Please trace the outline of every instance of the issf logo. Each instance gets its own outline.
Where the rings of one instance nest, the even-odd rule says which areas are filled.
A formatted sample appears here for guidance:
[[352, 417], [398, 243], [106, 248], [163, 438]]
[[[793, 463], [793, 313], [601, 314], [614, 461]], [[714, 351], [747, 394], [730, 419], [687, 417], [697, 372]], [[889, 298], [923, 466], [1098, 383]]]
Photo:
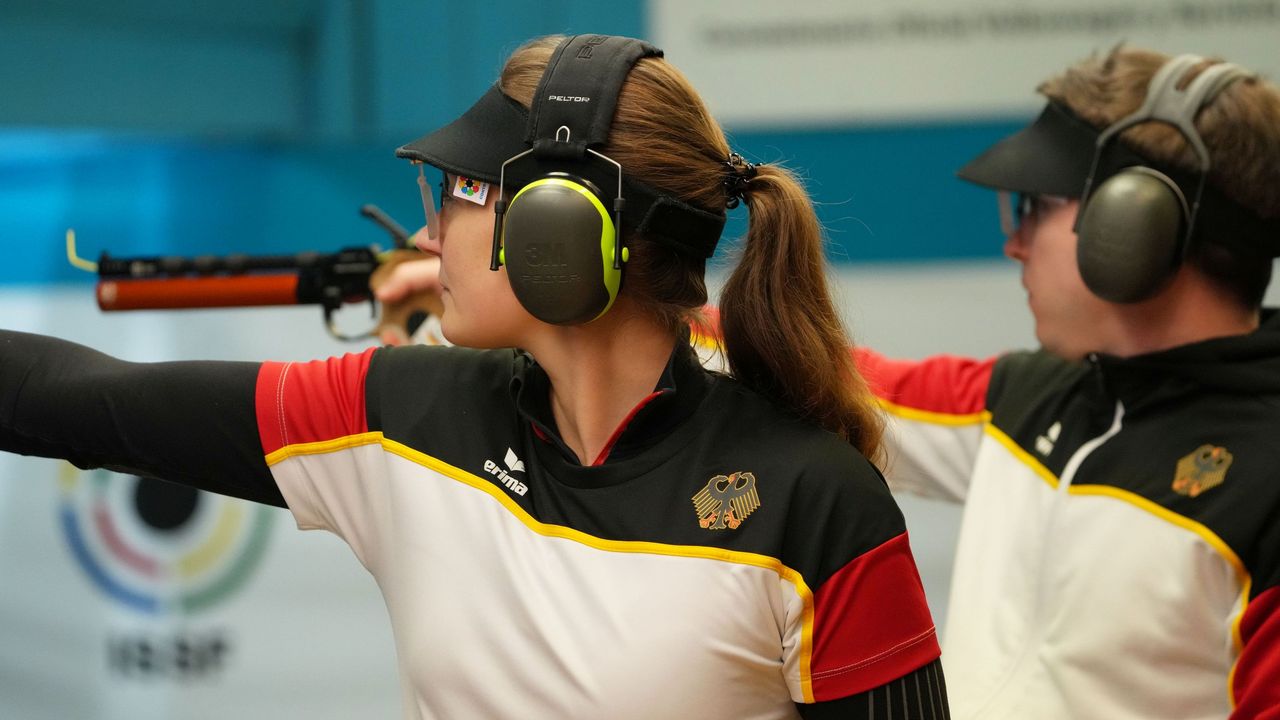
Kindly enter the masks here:
[[143, 614], [195, 613], [219, 604], [243, 587], [263, 558], [274, 516], [271, 508], [174, 484], [99, 470], [82, 472], [67, 463], [60, 473], [59, 521], [70, 553], [95, 587], [119, 604]]

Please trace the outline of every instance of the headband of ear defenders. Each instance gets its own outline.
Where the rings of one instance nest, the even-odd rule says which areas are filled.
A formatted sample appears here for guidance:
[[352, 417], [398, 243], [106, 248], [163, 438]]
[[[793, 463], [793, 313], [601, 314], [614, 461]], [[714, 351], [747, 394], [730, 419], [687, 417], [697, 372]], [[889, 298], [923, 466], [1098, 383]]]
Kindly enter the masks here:
[[[396, 150], [395, 156], [428, 164], [450, 173], [494, 184], [498, 184], [500, 168], [506, 160], [529, 149], [530, 112], [518, 102], [502, 93], [496, 83], [464, 114], [449, 124]], [[623, 196], [627, 204], [622, 221], [623, 229], [640, 233], [685, 255], [707, 259], [713, 254], [725, 224], [725, 213], [703, 210], [628, 176], [623, 172]], [[595, 160], [533, 157], [507, 167], [508, 196], [529, 180], [552, 170], [570, 172], [590, 181], [610, 196], [617, 185], [616, 169], [606, 163]], [[583, 142], [593, 135], [587, 129]]]
[[564, 39], [554, 51], [535, 92], [524, 141], [538, 157], [584, 158], [587, 148], [599, 148], [607, 143], [622, 85], [636, 62], [647, 57], [663, 58], [663, 51], [643, 41], [623, 37], [599, 35], [579, 35]]
[[[996, 143], [956, 172], [961, 179], [989, 188], [1014, 192], [1080, 197], [1085, 187], [1101, 130], [1085, 121], [1061, 104], [1050, 102], [1036, 120], [1020, 131]], [[1192, 240], [1200, 242], [1206, 230], [1211, 230], [1213, 241], [1248, 252], [1280, 257], [1280, 218], [1267, 219], [1228, 198], [1211, 183], [1205, 184]], [[1094, 179], [1095, 187], [1127, 167], [1144, 166], [1160, 171], [1174, 181], [1187, 197], [1194, 197], [1199, 181], [1198, 172], [1152, 162], [1119, 139], [1111, 144], [1101, 161]]]

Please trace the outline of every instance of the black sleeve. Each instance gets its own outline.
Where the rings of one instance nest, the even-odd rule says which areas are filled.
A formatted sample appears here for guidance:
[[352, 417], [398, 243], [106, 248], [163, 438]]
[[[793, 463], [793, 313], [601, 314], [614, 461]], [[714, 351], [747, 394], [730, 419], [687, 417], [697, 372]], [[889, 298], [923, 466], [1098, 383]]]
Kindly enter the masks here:
[[82, 468], [101, 467], [186, 484], [208, 491], [284, 507], [285, 503], [266, 465], [257, 430], [255, 395], [259, 364], [228, 362], [177, 362], [142, 364], [122, 361], [73, 343], [43, 336], [0, 330], [0, 451], [66, 459]]
[[862, 693], [837, 700], [810, 704], [797, 704], [798, 713], [806, 720], [945, 720], [950, 717], [941, 660], [937, 659], [900, 678]]

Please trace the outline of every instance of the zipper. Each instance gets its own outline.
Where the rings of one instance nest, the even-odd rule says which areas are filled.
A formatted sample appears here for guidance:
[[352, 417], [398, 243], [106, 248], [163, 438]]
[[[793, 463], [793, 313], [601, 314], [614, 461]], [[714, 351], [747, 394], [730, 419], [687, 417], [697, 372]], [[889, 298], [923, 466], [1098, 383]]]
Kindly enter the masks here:
[[1112, 424], [1104, 433], [1088, 441], [1080, 446], [1067, 462], [1060, 477], [1057, 492], [1061, 494], [1067, 492], [1079, 467], [1088, 456], [1099, 446], [1115, 435], [1120, 431], [1125, 410], [1122, 402], [1117, 399]]
[[[1121, 431], [1125, 409], [1121, 400], [1116, 400], [1112, 424], [1106, 431], [1081, 445], [1068, 460], [1060, 477], [1045, 525], [1044, 536], [1037, 571], [1037, 579], [1030, 620], [1031, 630], [1030, 637], [1017, 657], [1005, 678], [991, 694], [974, 717], [983, 717], [1015, 677], [1020, 674], [1028, 658], [1040, 645], [1043, 639], [1044, 627], [1042, 620], [1047, 589], [1047, 573], [1051, 551], [1049, 537], [1055, 527], [1060, 508], [1066, 499], [1078, 469], [1091, 453]], [[1090, 357], [1090, 361], [1096, 361], [1094, 357]]]

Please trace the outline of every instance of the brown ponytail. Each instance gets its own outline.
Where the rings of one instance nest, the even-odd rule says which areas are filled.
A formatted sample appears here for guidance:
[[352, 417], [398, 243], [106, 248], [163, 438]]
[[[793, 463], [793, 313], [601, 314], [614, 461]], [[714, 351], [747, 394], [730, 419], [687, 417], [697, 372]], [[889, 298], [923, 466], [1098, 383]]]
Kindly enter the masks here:
[[850, 344], [829, 294], [821, 228], [807, 193], [789, 170], [773, 165], [760, 165], [745, 197], [750, 214], [749, 227], [740, 258], [720, 297], [720, 314], [726, 352], [733, 375], [747, 385], [847, 439], [869, 458], [878, 460], [883, 424], [866, 383], [854, 367]]
[[[853, 365], [848, 341], [828, 292], [820, 226], [809, 197], [790, 172], [768, 164], [748, 184], [745, 200], [751, 217], [743, 255], [722, 295], [720, 311], [726, 355], [731, 372], [739, 381], [784, 407], [845, 438], [871, 460], [879, 459], [882, 423], [866, 384]], [[620, 163], [628, 174], [698, 207], [717, 213], [725, 207], [725, 162], [731, 152], [722, 131], [682, 73], [661, 59], [649, 58], [639, 61], [623, 85], [605, 153]], [[623, 291], [675, 330], [695, 318], [707, 300], [704, 260], [679, 254], [642, 236], [626, 237], [631, 255]], [[562, 37], [536, 39], [517, 50], [505, 64], [499, 83], [504, 93], [528, 107], [551, 54]]]

